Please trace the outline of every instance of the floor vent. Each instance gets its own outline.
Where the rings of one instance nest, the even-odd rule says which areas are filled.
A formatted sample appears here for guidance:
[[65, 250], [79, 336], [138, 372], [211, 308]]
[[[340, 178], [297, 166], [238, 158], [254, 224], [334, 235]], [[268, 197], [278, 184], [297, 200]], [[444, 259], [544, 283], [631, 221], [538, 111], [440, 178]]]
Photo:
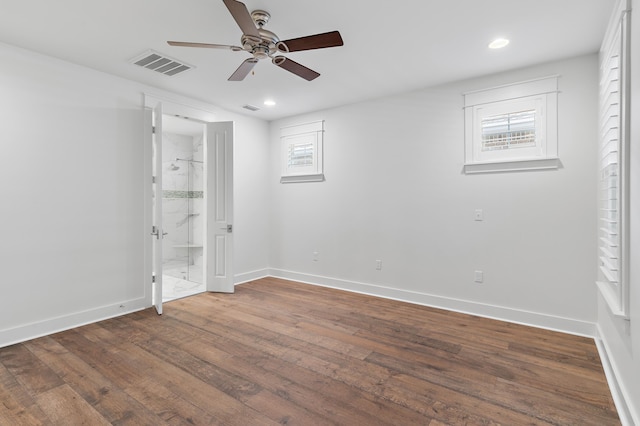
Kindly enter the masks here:
[[249, 104], [247, 104], [243, 106], [243, 108], [254, 112], [260, 110], [260, 108]]
[[195, 68], [195, 67], [155, 51], [150, 50], [132, 59], [130, 62], [134, 64], [160, 73], [169, 76], [173, 76]]

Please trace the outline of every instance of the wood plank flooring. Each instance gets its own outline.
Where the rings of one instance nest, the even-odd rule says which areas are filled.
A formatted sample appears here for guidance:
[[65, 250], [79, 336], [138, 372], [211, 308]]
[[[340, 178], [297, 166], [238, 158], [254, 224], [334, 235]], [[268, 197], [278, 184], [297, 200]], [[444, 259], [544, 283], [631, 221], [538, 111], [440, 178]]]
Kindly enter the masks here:
[[179, 425], [183, 424], [252, 425], [609, 425], [620, 424], [593, 340], [446, 311], [270, 278], [238, 286], [235, 295], [203, 294], [167, 303], [161, 317], [151, 309], [0, 349], [0, 425]]

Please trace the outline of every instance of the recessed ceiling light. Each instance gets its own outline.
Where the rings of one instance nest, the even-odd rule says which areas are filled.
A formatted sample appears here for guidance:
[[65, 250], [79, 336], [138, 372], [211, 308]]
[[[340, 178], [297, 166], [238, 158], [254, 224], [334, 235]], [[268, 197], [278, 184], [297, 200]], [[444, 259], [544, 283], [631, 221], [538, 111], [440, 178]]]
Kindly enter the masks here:
[[265, 100], [264, 103], [265, 106], [275, 106], [276, 104], [276, 102], [272, 100]]
[[510, 41], [507, 39], [502, 38], [498, 38], [491, 42], [488, 46], [489, 48], [494, 49], [499, 49], [504, 47], [508, 45]]

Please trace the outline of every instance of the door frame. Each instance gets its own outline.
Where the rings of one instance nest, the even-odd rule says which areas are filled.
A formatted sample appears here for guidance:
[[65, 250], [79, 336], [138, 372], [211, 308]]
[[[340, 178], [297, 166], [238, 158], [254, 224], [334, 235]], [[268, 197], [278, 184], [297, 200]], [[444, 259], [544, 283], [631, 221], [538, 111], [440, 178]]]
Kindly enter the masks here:
[[[161, 102], [163, 114], [195, 119], [207, 124], [221, 121], [214, 112], [208, 110], [206, 105], [197, 105], [198, 101], [189, 101], [189, 105], [181, 101], [149, 93], [144, 93], [144, 166], [144, 195], [145, 199], [144, 208], [144, 227], [143, 231], [144, 245], [144, 274], [143, 278], [145, 291], [144, 297], [146, 306], [153, 306], [152, 293], [152, 280], [153, 266], [152, 262], [153, 250], [151, 234], [152, 224], [152, 143], [153, 139], [152, 128], [153, 109]], [[209, 235], [209, 227], [205, 225], [207, 236]], [[232, 269], [227, 271], [233, 275]]]
[[163, 274], [158, 272], [158, 268], [162, 273], [164, 227], [163, 220], [162, 195], [158, 189], [163, 188], [162, 183], [163, 178], [162, 173], [163, 127], [162, 112], [162, 103], [158, 102], [154, 107], [152, 113], [152, 174], [154, 177], [152, 181], [152, 226], [151, 235], [156, 238], [151, 238], [152, 256], [152, 303], [155, 308], [157, 313], [161, 315], [163, 307]]

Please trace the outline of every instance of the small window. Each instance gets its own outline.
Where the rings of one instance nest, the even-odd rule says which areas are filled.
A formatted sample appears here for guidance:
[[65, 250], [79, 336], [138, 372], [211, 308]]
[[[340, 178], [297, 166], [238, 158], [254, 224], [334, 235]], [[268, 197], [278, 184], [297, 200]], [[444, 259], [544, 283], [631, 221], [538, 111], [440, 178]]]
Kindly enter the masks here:
[[473, 173], [552, 168], [558, 168], [557, 149], [557, 76], [472, 92], [465, 94], [465, 173]]
[[323, 181], [324, 177], [322, 168], [323, 130], [323, 121], [287, 127], [281, 129], [282, 157], [282, 174], [281, 183], [296, 182], [312, 182]]

